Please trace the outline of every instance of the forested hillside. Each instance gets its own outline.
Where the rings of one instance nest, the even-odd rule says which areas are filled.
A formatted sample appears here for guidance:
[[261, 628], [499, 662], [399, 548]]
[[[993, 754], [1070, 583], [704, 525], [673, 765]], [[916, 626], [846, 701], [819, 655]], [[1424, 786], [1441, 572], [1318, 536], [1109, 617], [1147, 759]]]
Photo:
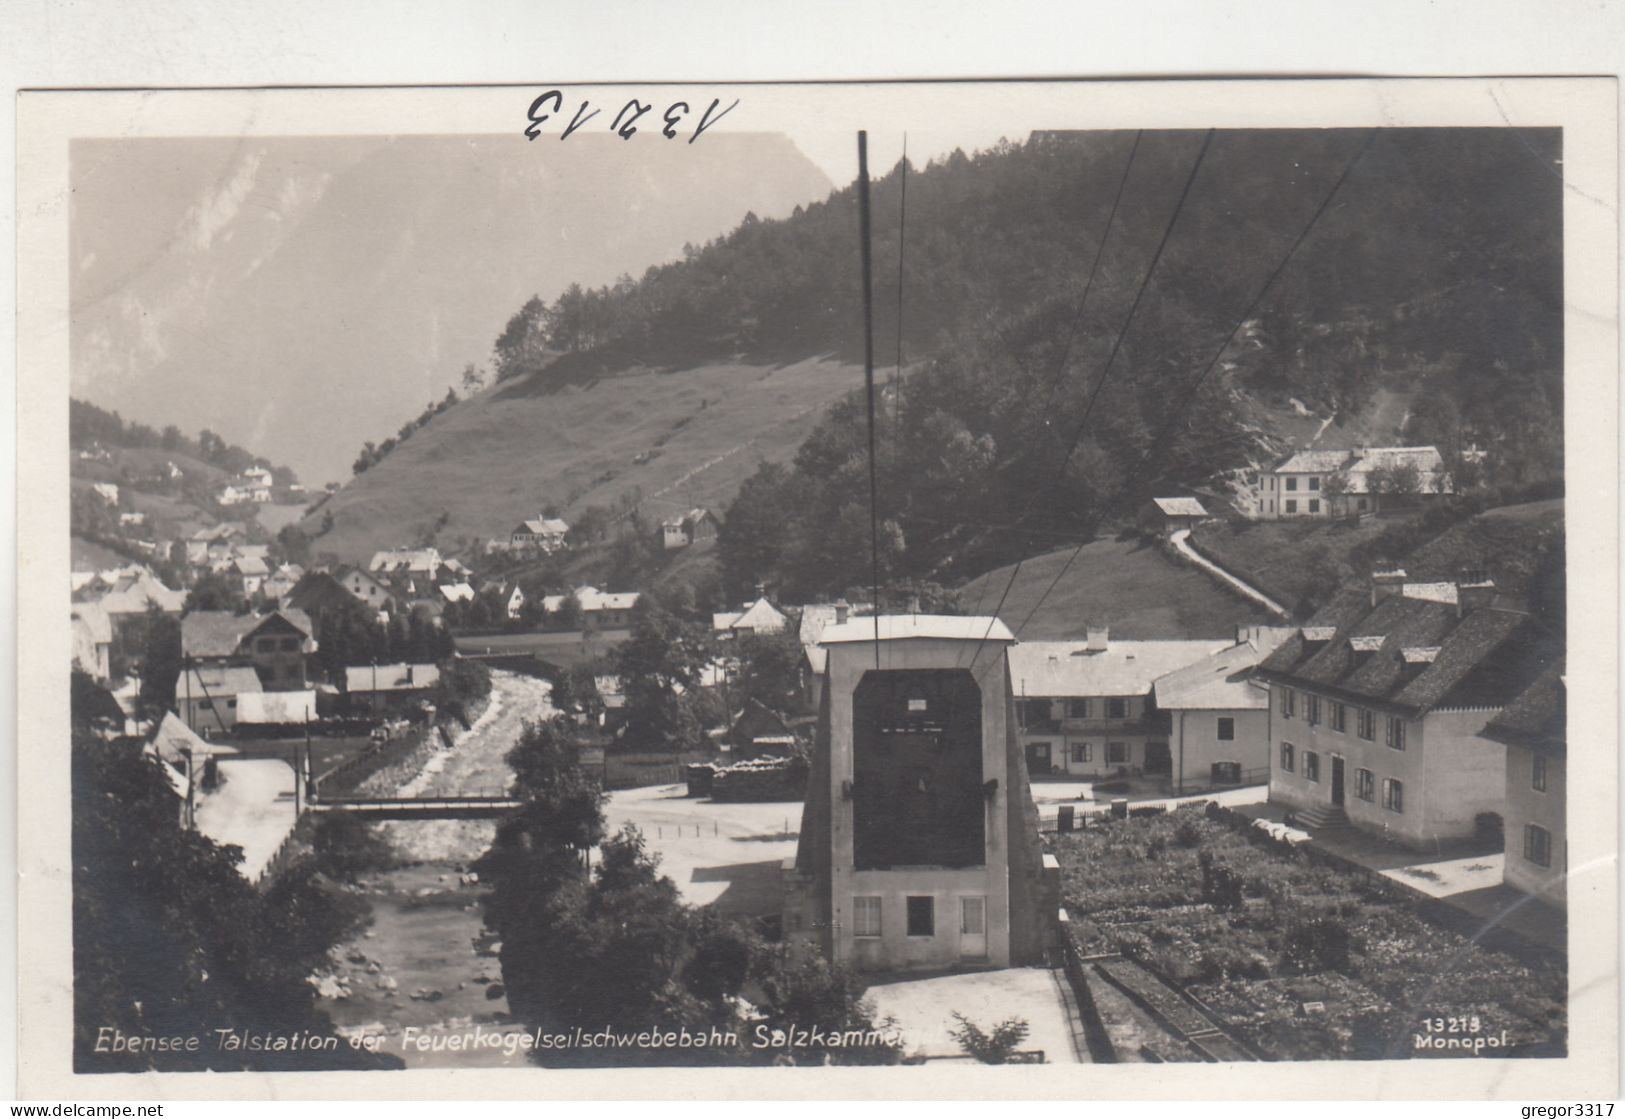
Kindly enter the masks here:
[[[1556, 131], [1349, 130], [1045, 134], [970, 156], [957, 152], [924, 168], [896, 168], [873, 184], [876, 342], [883, 383], [878, 453], [882, 559], [889, 575], [951, 581], [1059, 542], [1087, 538], [1154, 492], [1194, 486], [1268, 459], [1285, 445], [1280, 418], [1331, 417], [1319, 446], [1337, 446], [1339, 430], [1440, 445], [1464, 481], [1525, 484], [1558, 476], [1562, 459], [1561, 151]], [[850, 186], [779, 221], [748, 216], [738, 228], [634, 279], [530, 301], [513, 315], [493, 348], [497, 387], [482, 395], [480, 423], [496, 430], [524, 409], [583, 390], [614, 396], [627, 374], [681, 377], [720, 363], [772, 364], [825, 354], [848, 363], [862, 355], [856, 194]], [[870, 536], [865, 411], [849, 398], [834, 403], [790, 462], [784, 444], [748, 479], [728, 512], [720, 548], [730, 595], [763, 582], [792, 597], [840, 590], [868, 581]], [[607, 409], [569, 432], [587, 446], [630, 433]], [[1368, 415], [1376, 399], [1409, 405], [1379, 426]], [[708, 400], [710, 422], [727, 427], [731, 399]], [[1482, 467], [1467, 467], [1459, 453], [1470, 445], [1488, 452]], [[525, 489], [555, 501], [574, 495], [534, 481]], [[412, 486], [422, 486], [431, 462], [414, 463]]]

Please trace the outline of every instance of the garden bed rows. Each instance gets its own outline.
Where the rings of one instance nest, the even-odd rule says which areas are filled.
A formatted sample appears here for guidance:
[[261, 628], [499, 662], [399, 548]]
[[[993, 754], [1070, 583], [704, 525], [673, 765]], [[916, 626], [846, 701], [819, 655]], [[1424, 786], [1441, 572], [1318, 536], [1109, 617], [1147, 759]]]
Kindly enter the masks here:
[[1223, 1027], [1267, 1055], [1285, 1059], [1393, 1056], [1406, 1052], [1421, 1022], [1431, 1016], [1477, 1016], [1482, 1032], [1507, 1035], [1506, 1055], [1562, 1053], [1566, 1031], [1566, 974], [1560, 963], [1519, 961], [1424, 919], [1412, 905], [1353, 876], [1190, 807], [1168, 815], [1128, 819], [1053, 839], [1073, 938], [1081, 954], [1123, 953], [1210, 1008]]

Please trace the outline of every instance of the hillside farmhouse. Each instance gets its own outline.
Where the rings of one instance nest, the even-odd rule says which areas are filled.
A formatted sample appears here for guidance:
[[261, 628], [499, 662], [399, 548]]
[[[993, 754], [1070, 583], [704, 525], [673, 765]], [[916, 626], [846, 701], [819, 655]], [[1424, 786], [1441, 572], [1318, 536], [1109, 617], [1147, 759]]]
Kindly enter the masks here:
[[[601, 629], [621, 628], [630, 624], [632, 611], [640, 598], [639, 592], [627, 592], [615, 593], [604, 592], [590, 585], [577, 586], [571, 593], [579, 601], [583, 625], [591, 624]], [[544, 608], [549, 615], [557, 614], [569, 595], [548, 595], [543, 598]]]
[[708, 509], [696, 507], [679, 516], [663, 520], [661, 526], [663, 547], [668, 550], [680, 549], [701, 541], [715, 539], [719, 524], [717, 518]]
[[369, 562], [367, 570], [375, 575], [388, 576], [399, 576], [403, 575], [420, 576], [432, 582], [438, 573], [443, 561], [438, 549], [430, 548], [399, 548], [375, 552]]
[[1457, 585], [1452, 603], [1427, 584], [1428, 598], [1407, 595], [1404, 571], [1376, 572], [1369, 588], [1346, 588], [1262, 663], [1256, 673], [1271, 689], [1270, 737], [1274, 759], [1269, 800], [1285, 806], [1311, 828], [1349, 824], [1421, 850], [1443, 840], [1470, 836], [1505, 808], [1507, 779], [1506, 747], [1479, 735], [1493, 717], [1557, 658], [1555, 642], [1526, 614], [1493, 606], [1495, 585], [1485, 579]]
[[549, 554], [565, 549], [570, 526], [561, 518], [542, 518], [524, 520], [510, 532], [508, 544], [511, 551], [538, 551]]
[[1260, 476], [1254, 502], [1254, 519], [1335, 518], [1360, 515], [1453, 493], [1453, 481], [1436, 446], [1299, 451]]

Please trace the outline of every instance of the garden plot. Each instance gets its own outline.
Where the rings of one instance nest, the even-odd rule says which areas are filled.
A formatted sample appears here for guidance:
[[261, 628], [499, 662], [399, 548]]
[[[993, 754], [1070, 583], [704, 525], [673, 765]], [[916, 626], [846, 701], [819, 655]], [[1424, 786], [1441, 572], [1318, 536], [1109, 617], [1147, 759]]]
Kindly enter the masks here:
[[1224, 1029], [1269, 1056], [1290, 1059], [1411, 1055], [1415, 1035], [1429, 1016], [1477, 1016], [1480, 1031], [1506, 1040], [1496, 1055], [1547, 1055], [1564, 1052], [1566, 1033], [1566, 973], [1558, 966], [1523, 963], [1424, 920], [1411, 905], [1250, 829], [1237, 829], [1191, 805], [1171, 813], [1096, 823], [1084, 832], [1051, 837], [1053, 851], [1062, 865], [1064, 902], [1071, 916], [1071, 934], [1083, 954], [1121, 953], [1201, 1002]]

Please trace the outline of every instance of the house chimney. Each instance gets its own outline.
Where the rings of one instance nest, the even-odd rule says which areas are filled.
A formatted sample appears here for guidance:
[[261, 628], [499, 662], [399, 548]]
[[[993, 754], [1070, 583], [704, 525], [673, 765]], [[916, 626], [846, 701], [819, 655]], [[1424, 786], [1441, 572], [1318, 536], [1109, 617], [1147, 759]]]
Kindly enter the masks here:
[[1105, 652], [1109, 646], [1109, 627], [1089, 625], [1086, 627], [1087, 651], [1092, 653]]
[[1483, 568], [1469, 568], [1462, 571], [1457, 587], [1457, 601], [1458, 615], [1465, 615], [1468, 611], [1489, 607], [1496, 597], [1496, 585]]
[[846, 601], [842, 600], [835, 603], [835, 618], [836, 624], [845, 624], [848, 619], [850, 609], [849, 605]]
[[1407, 576], [1404, 569], [1391, 564], [1385, 564], [1374, 568], [1371, 578], [1371, 605], [1375, 606], [1384, 599], [1401, 593]]

